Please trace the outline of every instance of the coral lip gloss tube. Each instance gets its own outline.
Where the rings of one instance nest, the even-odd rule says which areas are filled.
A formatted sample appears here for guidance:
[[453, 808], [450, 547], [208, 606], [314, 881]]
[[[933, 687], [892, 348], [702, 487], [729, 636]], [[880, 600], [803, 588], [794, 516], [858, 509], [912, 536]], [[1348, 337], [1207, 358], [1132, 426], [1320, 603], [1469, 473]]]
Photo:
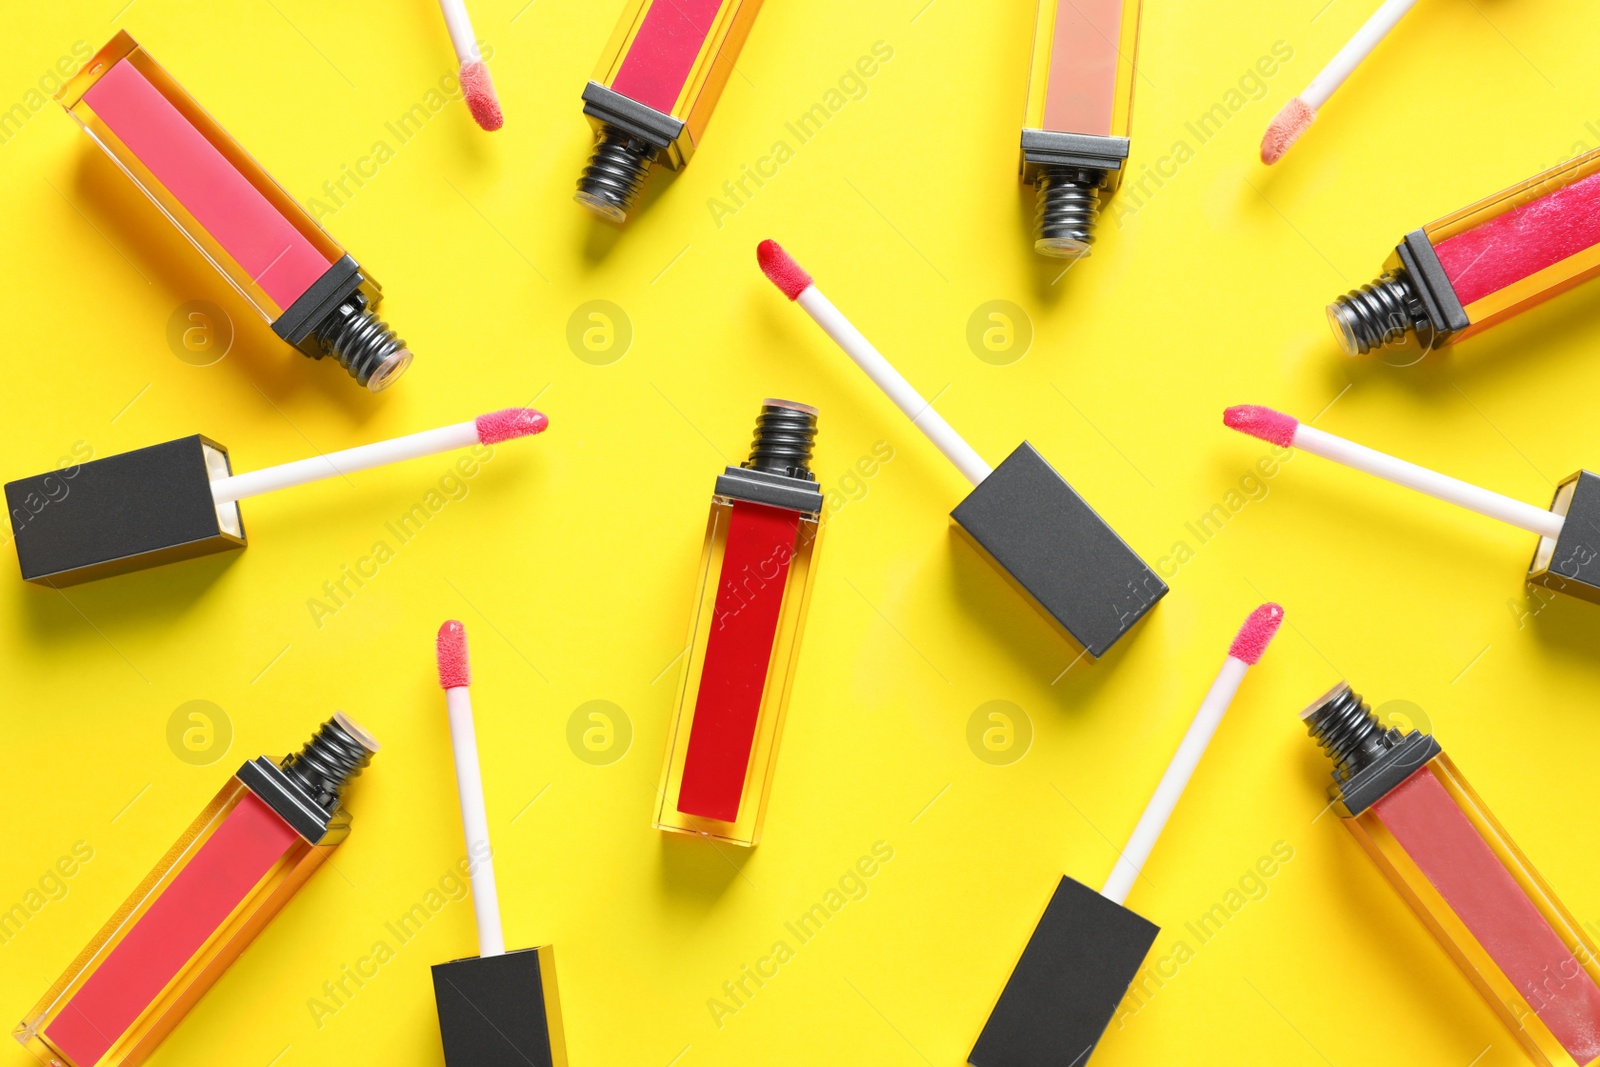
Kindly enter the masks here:
[[660, 162], [677, 171], [686, 164], [699, 144], [761, 5], [761, 0], [629, 0], [592, 78], [583, 91], [584, 111], [595, 131], [596, 144], [574, 198], [599, 216], [621, 224], [633, 207], [651, 162]]
[[684, 679], [677, 702], [654, 824], [658, 829], [703, 835], [749, 847], [758, 843], [811, 588], [822, 525], [823, 496], [809, 467], [817, 419], [816, 409], [792, 401], [764, 401], [749, 459], [742, 467], [729, 467], [717, 480], [707, 532]]
[[1021, 141], [1021, 179], [1038, 191], [1034, 250], [1045, 256], [1074, 259], [1089, 256], [1101, 197], [1119, 188], [1128, 156], [1140, 0], [1039, 0], [1028, 95]]
[[1327, 309], [1329, 322], [1344, 352], [1353, 356], [1414, 341], [1425, 350], [1466, 339], [1574, 287], [1600, 272], [1600, 152], [1599, 148], [1405, 235], [1377, 280], [1336, 299]]
[[347, 784], [368, 765], [379, 744], [364, 730], [341, 713], [328, 720], [299, 752], [275, 763], [263, 756], [248, 762], [224, 786], [15, 1030], [16, 1039], [48, 1067], [129, 1067], [142, 1063], [347, 835], [351, 819], [340, 803]]
[[333, 358], [361, 385], [376, 393], [394, 382], [411, 363], [412, 353], [376, 315], [382, 289], [129, 34], [120, 31], [57, 95], [57, 99], [116, 164], [284, 340], [312, 359]]
[[1428, 734], [1385, 727], [1347, 683], [1341, 683], [1302, 713], [1309, 732], [1334, 763], [1332, 799], [1344, 823], [1537, 1064], [1565, 1067], [1591, 1064], [1600, 1058], [1600, 962], [1582, 930], [1435, 741]]

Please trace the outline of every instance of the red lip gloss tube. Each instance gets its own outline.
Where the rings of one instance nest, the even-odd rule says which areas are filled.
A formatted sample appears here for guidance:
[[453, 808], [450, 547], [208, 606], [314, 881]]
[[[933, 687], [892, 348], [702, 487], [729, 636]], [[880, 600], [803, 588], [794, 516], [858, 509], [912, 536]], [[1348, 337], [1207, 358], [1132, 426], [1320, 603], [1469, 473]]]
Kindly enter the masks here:
[[1576, 286], [1600, 272], [1600, 150], [1594, 150], [1406, 235], [1376, 281], [1335, 299], [1327, 308], [1330, 325], [1346, 355], [1354, 356], [1415, 341], [1425, 350], [1464, 340]]
[[341, 712], [326, 722], [300, 751], [276, 763], [262, 756], [242, 765], [14, 1031], [17, 1040], [48, 1067], [128, 1067], [142, 1063], [347, 835], [350, 819], [340, 802], [348, 783], [366, 767], [379, 744]]
[[816, 429], [817, 409], [793, 402], [768, 399], [763, 404], [749, 458], [742, 467], [730, 467], [717, 479], [706, 537], [684, 678], [674, 717], [654, 823], [657, 829], [702, 835], [748, 847], [758, 843], [808, 604], [821, 532], [823, 497], [809, 466]]
[[1600, 1059], [1600, 968], [1593, 945], [1431, 735], [1385, 727], [1347, 683], [1341, 683], [1302, 713], [1309, 732], [1334, 763], [1332, 798], [1342, 821], [1535, 1061], [1542, 1065], [1587, 1065]]
[[1102, 196], [1111, 196], [1121, 184], [1128, 157], [1140, 0], [1038, 0], [1034, 45], [1021, 143], [1021, 178], [1038, 191], [1034, 249], [1042, 255], [1070, 259], [1088, 257]]
[[312, 359], [333, 358], [361, 385], [374, 393], [392, 384], [409, 365], [413, 354], [377, 315], [381, 287], [311, 217], [128, 33], [120, 32], [57, 94], [57, 99], [116, 164], [284, 340]]
[[629, 0], [583, 96], [585, 114], [595, 130], [596, 144], [574, 199], [598, 215], [621, 224], [632, 209], [652, 161], [681, 170], [699, 143], [761, 6], [761, 0]]

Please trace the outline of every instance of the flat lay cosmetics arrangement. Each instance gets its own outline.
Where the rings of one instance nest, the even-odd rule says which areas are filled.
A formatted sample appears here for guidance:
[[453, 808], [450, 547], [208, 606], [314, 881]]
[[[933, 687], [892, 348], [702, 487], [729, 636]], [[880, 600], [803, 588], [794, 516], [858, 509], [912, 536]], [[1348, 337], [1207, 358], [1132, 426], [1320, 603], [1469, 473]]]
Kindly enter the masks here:
[[[821, 343], [748, 267], [719, 268], [716, 307], [704, 292], [682, 299], [749, 319], [766, 347], [728, 352], [705, 344], [695, 356], [719, 388], [702, 391], [702, 405], [738, 408], [737, 432], [698, 433], [723, 459], [693, 465], [703, 480], [687, 497], [657, 467], [662, 454], [603, 452], [592, 447], [620, 422], [619, 407], [576, 401], [566, 408], [581, 425], [544, 456], [560, 474], [552, 483], [590, 479], [606, 463], [627, 493], [595, 494], [592, 515], [547, 500], [538, 479], [502, 482], [483, 491], [538, 511], [539, 521], [585, 531], [576, 541], [534, 538], [522, 524], [486, 518], [429, 536], [498, 559], [500, 587], [524, 611], [557, 618], [585, 639], [641, 660], [673, 644], [681, 652], [650, 683], [628, 698], [647, 751], [644, 776], [634, 773], [615, 792], [629, 815], [619, 820], [603, 805], [585, 806], [564, 796], [538, 810], [540, 818], [512, 826], [543, 795], [535, 745], [559, 745], [563, 715], [551, 703], [575, 684], [603, 693], [623, 688], [632, 674], [613, 661], [580, 677], [547, 678], [492, 618], [510, 617], [505, 601], [481, 608], [417, 550], [403, 598], [404, 617], [384, 608], [383, 626], [331, 628], [299, 656], [315, 664], [294, 683], [312, 689], [287, 700], [256, 689], [262, 698], [238, 704], [239, 719], [267, 714], [304, 715], [303, 706], [338, 706], [336, 686], [399, 670], [403, 663], [420, 669], [429, 641], [442, 704], [416, 676], [404, 683], [419, 693], [415, 706], [403, 702], [376, 708], [378, 734], [404, 722], [419, 745], [392, 742], [386, 765], [440, 773], [424, 781], [420, 773], [389, 789], [428, 797], [447, 791], [442, 749], [449, 744], [460, 824], [453, 817], [403, 827], [392, 821], [370, 830], [375, 849], [448, 859], [458, 856], [477, 952], [470, 952], [466, 909], [428, 929], [434, 951], [412, 950], [384, 995], [405, 998], [409, 1013], [393, 1025], [417, 1040], [416, 1062], [450, 1067], [568, 1067], [593, 1061], [585, 1056], [597, 1016], [632, 1027], [631, 987], [603, 988], [596, 981], [593, 916], [570, 914], [548, 901], [550, 883], [585, 885], [598, 868], [545, 843], [649, 840], [650, 869], [606, 868], [614, 882], [592, 888], [620, 913], [637, 907], [681, 946], [738, 919], [739, 911], [790, 905], [806, 890], [780, 881], [778, 862], [814, 849], [826, 827], [892, 818], [907, 826], [904, 797], [885, 798], [886, 776], [846, 746], [877, 744], [890, 715], [906, 715], [917, 731], [959, 730], [958, 686], [928, 701], [901, 690], [825, 601], [846, 583], [891, 627], [889, 616], [845, 572], [865, 562], [918, 591], [927, 586], [928, 559], [972, 562], [966, 640], [999, 636], [1007, 646], [1023, 645], [1028, 627], [1052, 655], [1070, 660], [1057, 682], [1081, 660], [1097, 663], [1050, 692], [1064, 694], [1029, 730], [1051, 733], [1034, 764], [1054, 758], [1091, 710], [1097, 686], [1118, 686], [1142, 674], [1181, 683], [1185, 700], [1200, 699], [1176, 749], [1123, 845], [1077, 811], [1107, 843], [1110, 874], [1099, 888], [1058, 872], [1070, 865], [1049, 854], [1027, 937], [970, 939], [961, 943], [971, 975], [996, 975], [979, 993], [950, 982], [934, 1010], [941, 1019], [961, 1019], [961, 1048], [940, 1048], [938, 1063], [964, 1056], [969, 1067], [1083, 1067], [1125, 1036], [1113, 1024], [1146, 973], [1175, 897], [1206, 906], [1188, 884], [1167, 885], [1147, 916], [1127, 906], [1186, 790], [1197, 794], [1224, 788], [1199, 768], [1231, 705], [1264, 702], [1248, 692], [1239, 698], [1247, 675], [1261, 664], [1287, 613], [1260, 588], [1236, 609], [1256, 603], [1236, 632], [1209, 689], [1177, 657], [1190, 646], [1219, 649], [1228, 631], [1192, 633], [1201, 616], [1192, 572], [1169, 566], [1170, 555], [1154, 566], [1133, 545], [1157, 545], [1159, 536], [1128, 496], [1089, 486], [1103, 513], [1061, 473], [1084, 478], [1094, 456], [1049, 447], [1063, 465], [1058, 470], [1024, 435], [1046, 443], [1047, 421], [1018, 401], [1021, 390], [1046, 382], [1067, 398], [1068, 390], [1046, 376], [1073, 363], [1068, 347], [1047, 335], [1063, 321], [1093, 317], [1093, 301], [1068, 302], [1070, 314], [1042, 316], [1028, 371], [1045, 368], [1036, 379], [1005, 377], [996, 364], [963, 381], [960, 403], [1006, 416], [994, 467], [936, 408], [938, 353], [919, 351], [896, 326], [926, 318], [951, 318], [943, 292], [903, 286], [904, 298], [893, 307], [862, 307], [866, 299], [846, 300], [895, 355], [892, 363], [781, 244], [762, 239], [756, 247], [756, 266], [918, 429], [971, 487], [949, 508], [949, 524], [903, 502], [912, 493], [939, 498], [936, 479], [951, 476], [937, 465], [882, 492], [884, 514], [899, 506], [914, 520], [894, 535], [845, 545], [849, 521], [829, 517], [866, 494], [843, 457], [848, 420], [840, 413], [862, 394], [853, 372], [836, 372], [799, 349]], [[169, 237], [173, 227], [215, 271], [216, 296], [244, 303], [280, 340], [313, 360], [332, 359], [365, 391], [338, 386], [336, 411], [354, 414], [346, 436], [366, 443], [330, 447], [337, 430], [310, 436], [262, 388], [254, 414], [280, 427], [275, 443], [301, 458], [238, 472], [233, 451], [201, 432], [167, 436], [206, 424], [213, 414], [189, 400], [172, 426], [173, 407], [138, 409], [140, 422], [121, 424], [135, 441], [154, 441], [124, 452], [78, 444], [53, 470], [19, 444], [3, 488], [20, 575], [13, 596], [62, 599], [137, 672], [133, 662], [63, 590], [81, 584], [85, 595], [171, 581], [182, 592], [176, 570], [127, 579], [171, 564], [204, 571], [190, 560], [247, 547], [242, 501], [287, 488], [338, 478], [360, 490], [359, 472], [413, 459], [459, 452], [482, 461], [492, 449], [548, 429], [550, 417], [531, 406], [490, 411], [455, 423], [384, 438], [372, 426], [432, 424], [387, 404], [428, 404], [423, 385], [380, 397], [413, 364], [407, 344], [378, 316], [383, 291], [371, 274], [126, 29], [95, 52], [84, 44], [81, 68], [61, 72], [53, 97], [121, 175], [111, 175], [119, 196], [133, 183], [166, 222], [155, 225]], [[1299, 718], [1322, 758], [1302, 742], [1286, 714], [1249, 716], [1239, 711], [1212, 764], [1235, 736], [1265, 739], [1314, 763], [1319, 777], [1331, 765], [1330, 810], [1383, 876], [1369, 880], [1342, 869], [1339, 890], [1351, 907], [1319, 920], [1344, 926], [1353, 943], [1407, 921], [1384, 880], [1438, 944], [1439, 957], [1406, 959], [1424, 983], [1445, 985], [1456, 978], [1442, 965], [1447, 957], [1509, 1032], [1482, 1038], [1542, 1067], [1585, 1067], [1600, 1063], [1600, 960], [1590, 925], [1570, 912], [1445, 752], [1432, 727], [1399, 728], [1342, 681], [1312, 703]], [[342, 923], [354, 912], [377, 914], [363, 889], [339, 903], [312, 891], [290, 904], [350, 832], [352, 784], [371, 764], [380, 744], [365, 727], [338, 711], [316, 728], [302, 748], [281, 757], [246, 760], [182, 830], [156, 791], [140, 815], [164, 826], [161, 837], [178, 832], [148, 872], [36, 1003], [22, 1015], [12, 1034], [23, 1049], [47, 1067], [133, 1067], [154, 1055], [205, 995], [232, 969], [233, 981], [261, 982], [261, 971], [299, 964], [248, 948], [284, 908], [320, 913], [316, 923]], [[1409, 346], [1426, 353], [1477, 335], [1560, 295], [1600, 273], [1600, 149], [1575, 151], [1567, 161], [1405, 235], [1375, 281], [1336, 297], [1325, 312], [1333, 343], [1310, 317], [1324, 367], [1357, 369], [1336, 359]], [[1160, 89], [1140, 64], [1141, 37], [1171, 32], [1171, 12], [1143, 9], [1141, 0], [1035, 0], [1031, 41], [1010, 40], [1018, 56], [1028, 56], [1018, 176], [993, 175], [1033, 218], [1032, 252], [1008, 236], [1010, 224], [968, 238], [1002, 246], [1030, 271], [1049, 269], [1034, 254], [1069, 262], [1091, 256], [1097, 224], [1146, 148], [1135, 143], [1135, 93]], [[600, 247], [637, 213], [651, 170], [683, 170], [703, 144], [724, 91], [737, 76], [760, 107], [776, 106], [777, 73], [740, 69], [764, 0], [627, 0], [581, 95], [589, 162], [573, 196], [539, 212], [560, 213], [593, 243], [585, 249], [597, 285], [618, 275]], [[1227, 407], [1223, 427], [1274, 446], [1276, 455], [1311, 453], [1532, 533], [1525, 584], [1600, 604], [1600, 474], [1582, 468], [1554, 484], [1549, 506], [1514, 498], [1341, 437], [1262, 404]], [[466, 156], [509, 143], [533, 98], [526, 70], [487, 64], [495, 55], [474, 28], [465, 0], [439, 0], [441, 18], [413, 20], [439, 58], [452, 57], [437, 108], [457, 130], [430, 133]], [[1372, 70], [1351, 81], [1396, 30], [1417, 0], [1360, 0], [1370, 10], [1356, 34], [1272, 120], [1258, 151], [1262, 166], [1274, 166], [1304, 137], [1342, 86], [1346, 107]], [[659, 570], [657, 590], [679, 583], [671, 596], [639, 595], [629, 603], [599, 602], [617, 550], [589, 546], [595, 518], [625, 547], [675, 537], [671, 552], [637, 554], [628, 565]], [[410, 624], [416, 610], [433, 621], [460, 612], [489, 641], [500, 640], [546, 681], [545, 689], [485, 669], [477, 683], [483, 717], [476, 717], [467, 627], [452, 617], [433, 632]], [[837, 244], [837, 232], [801, 233], [801, 259], [834, 278], [895, 270], [893, 256], [870, 243]], [[216, 651], [179, 629], [172, 605], [144, 593], [138, 602], [144, 647], [182, 644], [183, 655], [200, 659]], [[1165, 353], [1119, 350], [1129, 418], [1151, 420], [1145, 397], [1153, 389], [1208, 388], [1155, 379], [1152, 368]], [[1112, 738], [1090, 754], [1120, 773], [1144, 752], [1164, 755], [1171, 745], [1148, 726], [1072, 736]], [[1436, 605], [1410, 604], [1390, 618], [1375, 613], [1359, 638], [1383, 645], [1425, 624]], [[1168, 217], [1152, 211], [1113, 255], [1152, 259], [1177, 254], [1164, 245]], [[361, 228], [398, 244], [431, 238], [406, 219], [386, 216], [379, 196], [368, 197]], [[528, 351], [495, 352], [496, 364], [456, 354], [451, 374], [503, 390], [504, 363]], [[662, 196], [634, 225], [683, 224], [700, 207], [695, 194]], [[1015, 877], [997, 855], [974, 857], [974, 904], [993, 907], [983, 894]], [[239, 54], [229, 74], [267, 95], [282, 76], [263, 57]], [[1231, 841], [1234, 826], [1214, 815], [1174, 826], [1186, 841], [1204, 834], [1204, 848]], [[848, 891], [895, 850], [875, 847], [823, 899], [864, 899]], [[646, 981], [679, 982], [672, 951], [626, 961]], [[1259, 808], [1291, 803], [1254, 781], [1231, 781], [1229, 799]], [[763, 205], [820, 189], [815, 171], [803, 179], [797, 169], [762, 198]], [[488, 273], [464, 254], [423, 256], [438, 276]], [[1328, 584], [1364, 582], [1370, 576], [1343, 574], [1327, 546], [1310, 560]], [[860, 688], [833, 687], [844, 671], [881, 683], [884, 706], [867, 707]], [[690, 1065], [694, 1043], [675, 1032], [659, 1043], [663, 1063]], [[1544, 693], [1517, 709], [1519, 728], [1548, 729]], [[1182, 359], [1215, 359], [1215, 338], [1195, 336], [1174, 345]], [[532, 267], [509, 235], [461, 187], [454, 194]], [[1327, 527], [1367, 522], [1342, 499], [1327, 501]], [[58, 671], [52, 643], [63, 639], [41, 626], [29, 650]], [[365, 514], [389, 506], [364, 492], [348, 492], [337, 506]], [[31, 939], [14, 956], [52, 972], [66, 960], [46, 956]], [[1166, 468], [1146, 476], [1154, 499], [1180, 499]], [[860, 199], [936, 272], [940, 269], [857, 187]], [[1302, 508], [1311, 492], [1291, 473], [1273, 486]], [[548, 113], [527, 116], [527, 129], [562, 115], [572, 124], [571, 100], [549, 101]], [[927, 879], [939, 877], [924, 857], [895, 864], [908, 873], [895, 892], [921, 891], [909, 876], [916, 862]], [[767, 144], [739, 144], [737, 130], [726, 130], [733, 159], [757, 157]], [[1223, 459], [1239, 438], [1217, 433], [1212, 422], [1207, 454]], [[849, 959], [852, 975], [897, 968], [902, 961]], [[758, 397], [773, 387], [785, 393], [827, 403], [827, 435], [811, 401]], [[1567, 833], [1583, 842], [1590, 812], [1566, 811]], [[686, 870], [716, 891], [672, 894]], [[760, 963], [742, 966], [741, 975], [761, 990], [772, 977]], [[19, 758], [65, 767], [66, 753], [27, 750]], [[659, 335], [651, 337], [641, 315], [636, 347], [661, 355]], [[772, 377], [748, 393], [728, 368]], [[681, 257], [700, 242], [699, 231], [672, 232]], [[698, 563], [692, 558], [699, 512], [711, 493]], [[1312, 822], [1306, 834], [1351, 841], [1331, 829], [1334, 818]], [[896, 181], [940, 183], [937, 169], [893, 175]], [[482, 184], [511, 181], [472, 155]], [[291, 116], [310, 132], [335, 121], [325, 114]], [[1299, 157], [1340, 132], [1329, 118]], [[1013, 113], [992, 116], [1008, 154]], [[1151, 317], [1170, 314], [1169, 294], [1149, 294]], [[484, 139], [480, 134], [506, 128], [501, 89], [514, 106], [512, 130]], [[1450, 162], [1421, 152], [1407, 166], [1444, 169]], [[950, 829], [933, 818], [915, 829], [925, 841]], [[569, 171], [566, 153], [541, 153], [539, 164]], [[545, 305], [542, 296], [495, 291], [493, 298]], [[840, 963], [811, 952], [811, 979]], [[983, 819], [1021, 820], [1022, 807], [982, 812]], [[1265, 684], [1293, 673], [1282, 650]], [[1021, 616], [1022, 630], [1006, 617], [1029, 605], [1047, 629]], [[964, 788], [962, 804], [995, 804], [981, 790]], [[103, 166], [96, 152], [71, 133], [75, 152]], [[1308, 891], [1287, 878], [1272, 891], [1281, 897]], [[69, 408], [72, 394], [56, 391], [39, 403]], [[981, 652], [964, 647], [940, 650], [982, 664]], [[864, 174], [879, 174], [878, 161], [866, 156], [852, 163]], [[1359, 961], [1338, 961], [1361, 992]], [[520, 798], [508, 806], [501, 779], [514, 779]], [[233, 1063], [236, 1050], [207, 1051], [210, 1062]], [[242, 420], [254, 396], [227, 399]], [[903, 1003], [885, 1010], [855, 991], [887, 1023]], [[933, 663], [908, 633], [894, 632], [929, 665]], [[219, 643], [239, 636], [211, 618]], [[382, 641], [387, 652], [376, 661], [363, 641]], [[848, 920], [860, 927], [874, 920], [857, 906]], [[64, 739], [77, 709], [60, 707]], [[226, 987], [213, 996], [211, 1011], [228, 1007]], [[734, 241], [755, 240], [748, 216]], [[1009, 764], [987, 767], [986, 790]], [[1051, 767], [1038, 772], [1065, 799]], [[1039, 834], [1030, 846], [1048, 851], [1054, 838]], [[1359, 393], [1339, 410], [1355, 419]], [[1532, 784], [1553, 768], [1529, 765]], [[880, 763], [901, 759], [899, 752], [873, 752]], [[941, 768], [926, 769], [928, 782], [945, 781]], [[877, 1062], [875, 1053], [852, 1050], [859, 1062]], [[1252, 572], [1250, 586], [1280, 579]], [[1143, 622], [1144, 640], [1122, 643]], [[786, 731], [788, 769], [778, 772]], [[529, 342], [542, 359], [548, 338]], [[899, 1033], [928, 1064], [937, 1061]], [[167, 57], [182, 74], [182, 50]], [[1440, 1028], [1473, 1023], [1441, 1017]], [[1294, 560], [1291, 542], [1274, 554]], [[1161, 723], [1175, 737], [1182, 720]], [[681, 194], [693, 175], [673, 179]], [[531, 888], [527, 856], [537, 857]], [[1531, 330], [1543, 322], [1536, 314], [1524, 320]]]

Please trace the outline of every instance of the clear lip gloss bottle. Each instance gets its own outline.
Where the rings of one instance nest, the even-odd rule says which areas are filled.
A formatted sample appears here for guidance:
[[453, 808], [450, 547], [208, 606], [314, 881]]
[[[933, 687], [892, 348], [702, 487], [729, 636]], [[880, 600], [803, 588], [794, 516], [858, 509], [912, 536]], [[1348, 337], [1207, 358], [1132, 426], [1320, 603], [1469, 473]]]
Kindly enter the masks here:
[[298, 752], [276, 763], [264, 756], [249, 761], [228, 781], [13, 1032], [18, 1041], [48, 1067], [130, 1067], [142, 1063], [347, 835], [351, 819], [340, 803], [347, 784], [365, 768], [379, 745], [366, 731], [339, 712]]
[[1121, 184], [1128, 157], [1140, 0], [1039, 0], [1021, 147], [1021, 179], [1038, 191], [1034, 249], [1042, 255], [1075, 260], [1089, 255], [1102, 196], [1111, 196]]
[[705, 542], [684, 677], [673, 720], [655, 819], [657, 829], [702, 835], [748, 847], [758, 843], [807, 609], [821, 532], [823, 496], [809, 467], [816, 427], [817, 409], [788, 401], [768, 399], [763, 404], [749, 458], [742, 467], [730, 467], [717, 479]]
[[376, 315], [382, 289], [129, 34], [120, 31], [57, 95], [57, 100], [113, 161], [284, 340], [312, 359], [333, 358], [361, 385], [376, 393], [394, 382], [409, 366], [413, 354]]
[[1574, 287], [1600, 272], [1600, 152], [1599, 148], [1407, 234], [1386, 263], [1381, 278], [1335, 299], [1326, 309], [1332, 330], [1346, 354], [1354, 356], [1415, 341], [1425, 350], [1462, 341]]
[[1600, 967], [1593, 945], [1431, 735], [1386, 727], [1343, 681], [1302, 713], [1309, 732], [1334, 763], [1332, 801], [1343, 822], [1537, 1064], [1566, 1067], [1600, 1060]]
[[597, 215], [621, 224], [633, 208], [651, 163], [659, 162], [677, 171], [686, 164], [699, 144], [761, 6], [761, 0], [629, 0], [594, 73], [583, 93], [584, 111], [595, 131], [596, 143], [589, 163], [580, 179], [575, 199]]

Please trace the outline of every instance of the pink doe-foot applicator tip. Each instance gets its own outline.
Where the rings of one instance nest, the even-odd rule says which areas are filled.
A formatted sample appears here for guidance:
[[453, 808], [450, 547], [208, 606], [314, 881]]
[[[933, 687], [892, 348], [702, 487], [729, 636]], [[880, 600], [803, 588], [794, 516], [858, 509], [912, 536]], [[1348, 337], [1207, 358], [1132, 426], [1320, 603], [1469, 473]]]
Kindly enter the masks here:
[[1269, 166], [1277, 163], [1313, 123], [1317, 113], [1298, 96], [1287, 103], [1270, 124], [1262, 140], [1260, 151], [1261, 162]]
[[1227, 427], [1283, 447], [1292, 447], [1295, 433], [1299, 425], [1298, 420], [1266, 407], [1255, 405], [1240, 405], [1225, 409], [1223, 422]]
[[460, 69], [459, 75], [466, 103], [475, 121], [486, 131], [495, 131], [503, 126], [504, 120], [491, 77], [485, 64], [480, 60], [465, 64]]
[[1258, 662], [1278, 630], [1284, 618], [1284, 611], [1278, 604], [1269, 602], [1260, 606], [1253, 611], [1244, 623], [1230, 647], [1229, 655], [1252, 667]]
[[547, 428], [549, 420], [545, 414], [530, 408], [510, 408], [478, 416], [475, 422], [480, 443], [491, 445], [542, 432]]
[[776, 242], [769, 239], [761, 241], [757, 250], [758, 262], [762, 271], [775, 286], [792, 302], [808, 287], [812, 285], [812, 277]]
[[439, 629], [436, 644], [437, 663], [441, 688], [448, 689], [470, 685], [471, 676], [466, 637], [463, 625], [459, 621], [451, 620], [444, 623]]

